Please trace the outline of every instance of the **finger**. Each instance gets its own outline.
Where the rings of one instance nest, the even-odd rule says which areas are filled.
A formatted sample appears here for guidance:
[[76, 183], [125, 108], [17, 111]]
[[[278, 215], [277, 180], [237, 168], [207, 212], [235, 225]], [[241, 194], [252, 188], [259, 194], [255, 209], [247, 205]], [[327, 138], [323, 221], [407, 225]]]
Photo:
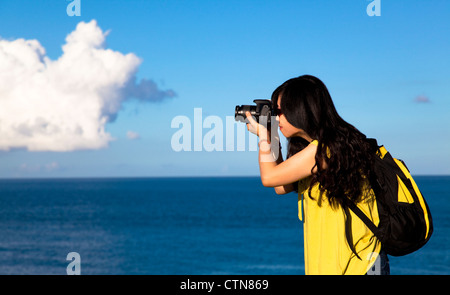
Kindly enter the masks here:
[[248, 120], [251, 125], [256, 126], [257, 126], [258, 123], [257, 123], [251, 115], [251, 113], [247, 111], [246, 113], [245, 113]]
[[245, 125], [247, 125], [247, 130], [252, 133], [256, 135], [257, 135], [257, 129], [255, 129], [255, 127], [249, 123]]

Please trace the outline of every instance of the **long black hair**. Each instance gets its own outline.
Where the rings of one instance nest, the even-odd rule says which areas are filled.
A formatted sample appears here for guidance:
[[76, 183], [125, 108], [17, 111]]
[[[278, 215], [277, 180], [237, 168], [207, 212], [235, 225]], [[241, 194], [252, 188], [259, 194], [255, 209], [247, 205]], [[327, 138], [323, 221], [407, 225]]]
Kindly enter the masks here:
[[[280, 107], [288, 122], [295, 127], [302, 129], [313, 139], [318, 140], [317, 152], [315, 156], [317, 172], [312, 174], [309, 190], [318, 182], [321, 195], [325, 192], [331, 206], [335, 207], [339, 205], [346, 207], [345, 203], [346, 197], [356, 203], [362, 200], [364, 186], [373, 175], [372, 166], [374, 155], [373, 147], [368, 141], [365, 135], [353, 126], [342, 119], [337, 112], [328, 90], [324, 83], [316, 77], [308, 75], [304, 75], [289, 80], [278, 87], [272, 94], [273, 107], [277, 106], [278, 98], [281, 97]], [[310, 143], [301, 137], [288, 138], [288, 149], [287, 158], [303, 149]]]

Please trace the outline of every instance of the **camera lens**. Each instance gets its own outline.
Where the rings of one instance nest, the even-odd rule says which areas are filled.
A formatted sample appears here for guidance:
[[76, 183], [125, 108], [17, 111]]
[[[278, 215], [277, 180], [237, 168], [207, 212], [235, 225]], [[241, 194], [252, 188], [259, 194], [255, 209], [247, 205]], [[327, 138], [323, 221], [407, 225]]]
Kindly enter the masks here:
[[270, 100], [260, 99], [255, 99], [254, 102], [257, 105], [243, 105], [235, 107], [235, 120], [241, 122], [248, 123], [246, 116], [246, 112], [250, 112], [251, 116], [253, 116], [258, 123], [261, 115], [264, 117], [268, 124], [270, 124], [271, 116], [273, 112], [271, 105], [272, 105]]
[[235, 111], [235, 120], [243, 122], [246, 122], [246, 113], [247, 111], [251, 113], [252, 117], [256, 115], [256, 106], [247, 105], [243, 105], [241, 106], [236, 106]]

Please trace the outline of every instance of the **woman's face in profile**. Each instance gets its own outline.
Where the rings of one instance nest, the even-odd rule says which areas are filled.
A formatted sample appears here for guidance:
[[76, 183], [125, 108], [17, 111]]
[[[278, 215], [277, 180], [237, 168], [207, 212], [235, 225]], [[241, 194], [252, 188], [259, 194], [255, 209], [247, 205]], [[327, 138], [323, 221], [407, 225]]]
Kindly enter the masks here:
[[282, 133], [286, 138], [295, 137], [302, 137], [309, 141], [311, 143], [312, 139], [304, 130], [297, 128], [289, 123], [284, 115], [281, 110], [281, 94], [278, 99], [277, 105], [277, 109], [276, 113], [277, 113], [276, 119], [279, 123], [279, 128]]

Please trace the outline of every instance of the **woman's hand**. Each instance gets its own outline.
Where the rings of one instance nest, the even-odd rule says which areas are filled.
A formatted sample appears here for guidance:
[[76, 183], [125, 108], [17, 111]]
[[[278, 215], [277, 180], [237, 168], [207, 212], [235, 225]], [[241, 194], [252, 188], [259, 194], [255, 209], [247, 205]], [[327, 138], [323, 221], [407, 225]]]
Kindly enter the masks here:
[[258, 137], [266, 139], [266, 140], [269, 139], [268, 131], [266, 127], [261, 124], [259, 124], [251, 115], [248, 111], [245, 113], [249, 123], [247, 123], [247, 127], [248, 131], [252, 133], [257, 135]]

